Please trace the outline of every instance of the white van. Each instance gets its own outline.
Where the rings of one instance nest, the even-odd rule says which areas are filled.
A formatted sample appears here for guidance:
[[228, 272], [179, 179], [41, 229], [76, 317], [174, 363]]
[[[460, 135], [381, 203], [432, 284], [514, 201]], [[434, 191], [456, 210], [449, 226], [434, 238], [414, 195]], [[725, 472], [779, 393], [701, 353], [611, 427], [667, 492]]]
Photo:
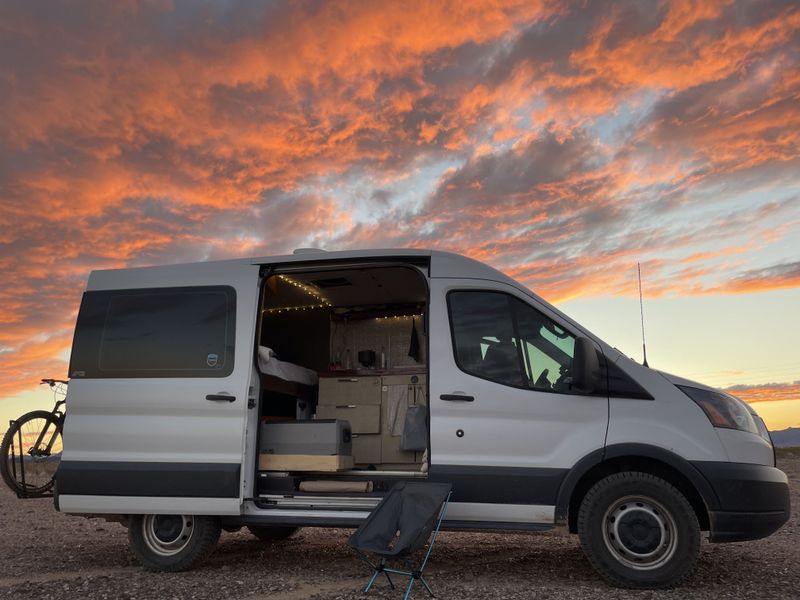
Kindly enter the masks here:
[[72, 347], [63, 458], [56, 476], [55, 505], [62, 512], [119, 515], [128, 523], [131, 547], [145, 568], [176, 571], [191, 567], [211, 552], [221, 532], [246, 527], [263, 540], [285, 537], [301, 526], [356, 527], [394, 482], [405, 480], [447, 481], [454, 486], [444, 528], [540, 531], [562, 525], [578, 535], [591, 564], [612, 584], [631, 587], [669, 587], [687, 575], [698, 557], [701, 531], [708, 531], [712, 542], [751, 540], [772, 534], [790, 518], [788, 478], [775, 467], [774, 450], [764, 423], [748, 405], [713, 388], [638, 365], [514, 280], [479, 262], [446, 252], [403, 249], [336, 252], [304, 251], [286, 256], [92, 272], [81, 304]]

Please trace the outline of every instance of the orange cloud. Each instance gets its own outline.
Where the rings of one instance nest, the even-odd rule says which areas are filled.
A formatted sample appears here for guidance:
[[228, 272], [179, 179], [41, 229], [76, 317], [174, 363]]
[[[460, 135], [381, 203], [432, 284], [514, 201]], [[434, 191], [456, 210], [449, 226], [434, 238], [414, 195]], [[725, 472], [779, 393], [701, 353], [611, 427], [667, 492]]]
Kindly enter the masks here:
[[739, 385], [726, 388], [725, 391], [749, 403], [791, 400], [800, 400], [800, 381], [796, 381], [792, 383], [773, 383], [754, 385]]
[[[0, 270], [7, 284], [0, 291], [0, 398], [54, 369], [61, 370], [81, 292], [90, 269], [277, 253], [308, 244], [338, 248], [391, 245], [455, 249], [504, 269], [550, 299], [634, 293], [630, 273], [638, 260], [648, 272], [649, 295], [738, 293], [799, 286], [794, 260], [779, 251], [800, 220], [797, 200], [784, 190], [797, 188], [800, 164], [798, 7], [765, 1], [754, 7], [730, 3], [661, 2], [656, 5], [477, 0], [468, 2], [232, 3], [213, 5], [138, 3], [90, 6], [21, 4], [0, 6]], [[748, 202], [727, 200], [749, 191]]]

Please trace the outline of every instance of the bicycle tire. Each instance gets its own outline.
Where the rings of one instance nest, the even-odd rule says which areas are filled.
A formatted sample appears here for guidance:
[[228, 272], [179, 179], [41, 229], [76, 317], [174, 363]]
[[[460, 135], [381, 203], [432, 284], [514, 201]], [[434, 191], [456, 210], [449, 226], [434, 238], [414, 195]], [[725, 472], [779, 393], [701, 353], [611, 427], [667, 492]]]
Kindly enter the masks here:
[[[36, 497], [46, 495], [53, 487], [55, 472], [60, 462], [61, 450], [62, 422], [59, 417], [48, 411], [38, 410], [27, 413], [12, 423], [6, 432], [0, 445], [0, 476], [6, 485], [20, 497]], [[42, 441], [48, 445], [53, 438], [52, 448], [56, 448], [55, 454], [43, 453], [38, 459], [29, 452], [30, 448], [25, 445], [25, 441], [37, 436], [46, 428], [48, 434]], [[23, 486], [19, 455], [29, 457], [22, 465], [28, 472]], [[20, 429], [23, 435], [23, 449], [21, 453], [18, 447]], [[50, 427], [54, 427], [54, 439], [50, 433]], [[41, 424], [35, 424], [35, 420], [42, 420]], [[14, 456], [10, 454], [13, 446]]]

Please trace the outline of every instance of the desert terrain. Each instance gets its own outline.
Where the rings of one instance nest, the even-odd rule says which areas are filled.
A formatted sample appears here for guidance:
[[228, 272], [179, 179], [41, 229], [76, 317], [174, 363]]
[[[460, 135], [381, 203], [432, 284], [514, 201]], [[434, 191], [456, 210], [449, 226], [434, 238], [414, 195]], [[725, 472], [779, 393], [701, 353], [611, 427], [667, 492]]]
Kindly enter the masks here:
[[[0, 491], [0, 598], [29, 599], [219, 599], [236, 598], [282, 600], [362, 599], [361, 589], [368, 579], [368, 572], [347, 547], [348, 529], [304, 529], [288, 540], [271, 544], [261, 543], [246, 531], [223, 534], [216, 552], [197, 570], [176, 574], [148, 573], [139, 568], [127, 545], [127, 530], [119, 524], [56, 513], [51, 499], [19, 500], [4, 486]], [[796, 514], [787, 525], [769, 538], [753, 542], [718, 545], [704, 543], [696, 571], [680, 588], [663, 591], [634, 591], [611, 588], [600, 579], [583, 556], [576, 537], [562, 534], [443, 533], [438, 540], [426, 573], [438, 598], [469, 599], [654, 599], [800, 598], [800, 528]], [[779, 459], [779, 466], [791, 477], [793, 510], [800, 505], [800, 454]], [[380, 582], [368, 597], [400, 599], [402, 594]], [[416, 586], [412, 598], [426, 598], [424, 591]]]

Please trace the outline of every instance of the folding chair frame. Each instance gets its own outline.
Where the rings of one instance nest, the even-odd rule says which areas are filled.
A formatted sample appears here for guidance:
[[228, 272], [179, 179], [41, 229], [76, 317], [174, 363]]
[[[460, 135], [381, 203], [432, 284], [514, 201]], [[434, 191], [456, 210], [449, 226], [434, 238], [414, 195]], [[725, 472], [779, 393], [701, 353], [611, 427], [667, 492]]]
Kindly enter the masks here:
[[404, 559], [403, 563], [407, 570], [403, 570], [386, 567], [387, 558], [383, 558], [375, 565], [366, 554], [359, 551], [356, 551], [360, 558], [374, 571], [372, 577], [363, 591], [365, 594], [369, 592], [378, 576], [383, 573], [392, 589], [396, 589], [389, 573], [410, 577], [409, 582], [404, 595], [403, 600], [408, 600], [414, 581], [418, 579], [422, 584], [431, 598], [435, 597], [431, 588], [425, 580], [423, 576], [423, 572], [431, 553], [442, 523], [452, 492], [450, 492], [442, 505], [436, 524], [423, 560], [418, 570], [414, 570], [411, 565], [409, 556]]

